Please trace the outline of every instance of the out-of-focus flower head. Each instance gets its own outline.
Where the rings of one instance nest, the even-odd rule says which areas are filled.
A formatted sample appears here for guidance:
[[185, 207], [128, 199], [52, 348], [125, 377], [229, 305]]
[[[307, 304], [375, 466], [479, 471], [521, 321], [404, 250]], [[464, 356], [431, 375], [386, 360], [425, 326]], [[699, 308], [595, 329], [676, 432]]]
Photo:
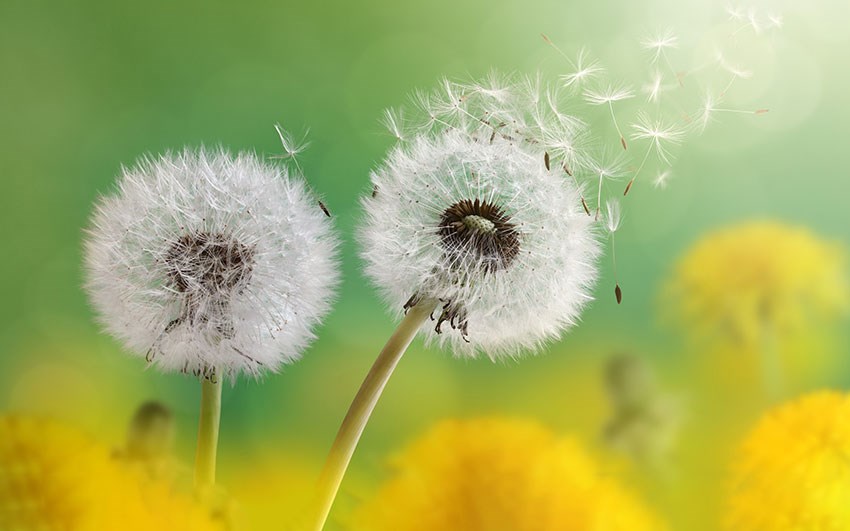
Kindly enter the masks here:
[[618, 530], [639, 531], [660, 530], [664, 527], [631, 493], [608, 475], [573, 438], [558, 438], [547, 429], [531, 421], [492, 418], [462, 421], [445, 421], [438, 424], [393, 460], [394, 475], [353, 516], [351, 529], [407, 531], [436, 529], [474, 531], [510, 530], [519, 531], [554, 530], [565, 531]]
[[117, 193], [103, 198], [97, 206], [85, 248], [88, 292], [105, 328], [134, 352], [160, 368], [194, 373], [208, 377], [215, 375], [257, 374], [298, 358], [313, 336], [312, 330], [327, 312], [338, 275], [335, 257], [336, 241], [329, 221], [303, 179], [248, 152], [233, 156], [225, 150], [198, 149], [142, 159], [133, 167], [123, 169]]
[[825, 391], [804, 396], [767, 413], [744, 439], [732, 467], [731, 490], [724, 528], [730, 531], [759, 530], [784, 531], [837, 531], [850, 529], [850, 400], [845, 393]]
[[111, 457], [109, 449], [75, 429], [51, 421], [21, 416], [0, 416], [0, 529], [21, 530], [66, 530], [70, 531], [139, 530], [221, 531], [221, 527], [213, 521], [206, 511], [187, 497], [175, 493], [170, 485], [145, 478]]
[[728, 227], [706, 235], [680, 258], [666, 290], [665, 306], [699, 336], [706, 336], [744, 345], [750, 345], [760, 341], [765, 333], [776, 334], [780, 337], [802, 331], [811, 325], [830, 320], [847, 313], [850, 301], [844, 250], [837, 245], [823, 240], [806, 229], [772, 221], [756, 221]]

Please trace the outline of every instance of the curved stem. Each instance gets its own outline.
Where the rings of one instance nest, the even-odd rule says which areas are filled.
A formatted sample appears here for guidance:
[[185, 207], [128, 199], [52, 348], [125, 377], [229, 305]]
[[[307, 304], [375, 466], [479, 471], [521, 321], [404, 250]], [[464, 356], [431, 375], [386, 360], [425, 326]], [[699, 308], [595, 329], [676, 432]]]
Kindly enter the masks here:
[[389, 379], [398, 363], [419, 329], [434, 309], [437, 304], [420, 302], [410, 309], [384, 347], [363, 382], [344, 419], [329, 453], [319, 480], [313, 517], [309, 529], [322, 531], [342, 480], [365, 427]]
[[200, 415], [194, 479], [196, 491], [201, 492], [215, 483], [217, 448], [218, 444], [220, 420], [222, 388], [222, 384], [219, 378], [213, 377], [202, 381], [202, 391]]

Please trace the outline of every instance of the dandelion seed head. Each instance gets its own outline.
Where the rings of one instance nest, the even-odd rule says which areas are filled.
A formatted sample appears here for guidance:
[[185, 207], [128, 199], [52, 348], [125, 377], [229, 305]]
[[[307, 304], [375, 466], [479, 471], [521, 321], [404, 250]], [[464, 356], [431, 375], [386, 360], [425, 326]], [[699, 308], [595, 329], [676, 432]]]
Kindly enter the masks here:
[[589, 297], [589, 289], [595, 278], [599, 245], [588, 216], [584, 212], [577, 187], [560, 172], [550, 171], [563, 163], [554, 156], [557, 133], [574, 134], [575, 123], [567, 124], [552, 111], [545, 89], [534, 79], [500, 96], [502, 103], [462, 84], [450, 89], [463, 97], [459, 112], [440, 116], [426, 132], [399, 144], [372, 175], [372, 182], [382, 193], [362, 199], [366, 217], [360, 231], [367, 272], [396, 311], [423, 300], [436, 303], [435, 322], [423, 329], [427, 338], [451, 349], [457, 355], [511, 356], [538, 348], [575, 323]]
[[[104, 327], [131, 351], [164, 370], [190, 372], [209, 377], [215, 375], [257, 374], [297, 359], [313, 337], [312, 330], [327, 312], [337, 280], [336, 243], [329, 221], [302, 179], [249, 153], [234, 154], [203, 148], [141, 159], [135, 166], [123, 169], [116, 193], [100, 199], [94, 214], [85, 247], [88, 293]], [[282, 139], [286, 150], [297, 153], [298, 146]]]

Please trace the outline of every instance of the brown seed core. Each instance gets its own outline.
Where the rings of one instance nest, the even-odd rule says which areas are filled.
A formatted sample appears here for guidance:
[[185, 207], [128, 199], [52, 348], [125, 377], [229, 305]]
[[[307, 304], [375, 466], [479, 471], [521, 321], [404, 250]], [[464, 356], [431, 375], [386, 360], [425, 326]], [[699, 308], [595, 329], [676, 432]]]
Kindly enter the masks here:
[[447, 252], [453, 257], [463, 259], [465, 255], [473, 254], [472, 258], [480, 258], [489, 272], [507, 269], [518, 254], [520, 249], [519, 234], [509, 216], [498, 206], [476, 198], [475, 200], [462, 200], [448, 207], [442, 214], [438, 233]]
[[254, 258], [254, 249], [243, 244], [230, 237], [220, 233], [194, 232], [183, 236], [171, 245], [164, 258], [169, 282], [180, 293], [217, 294], [225, 295], [241, 284], [248, 281], [253, 270]]

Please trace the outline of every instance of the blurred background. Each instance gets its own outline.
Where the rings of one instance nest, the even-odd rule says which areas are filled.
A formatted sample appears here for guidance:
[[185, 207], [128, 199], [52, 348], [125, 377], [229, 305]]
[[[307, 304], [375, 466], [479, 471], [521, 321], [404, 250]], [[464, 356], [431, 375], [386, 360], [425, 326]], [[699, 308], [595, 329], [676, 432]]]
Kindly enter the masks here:
[[[655, 29], [671, 27], [696, 44], [729, 16], [717, 2], [529, 0], [316, 2], [112, 1], [4, 0], [0, 4], [0, 152], [3, 163], [0, 209], [4, 257], [0, 264], [0, 411], [50, 416], [78, 427], [107, 444], [121, 446], [131, 414], [144, 400], [158, 399], [173, 411], [178, 424], [177, 453], [186, 463], [192, 460], [200, 386], [190, 377], [153, 372], [99, 331], [82, 289], [81, 242], [94, 199], [111, 190], [120, 167], [144, 154], [204, 143], [280, 155], [275, 122], [297, 134], [309, 132], [310, 148], [298, 160], [310, 184], [322, 194], [344, 238], [344, 282], [338, 303], [303, 360], [259, 381], [241, 380], [224, 394], [219, 477], [255, 529], [286, 518], [303, 502], [352, 397], [395, 324], [362, 273], [353, 234], [360, 215], [358, 198], [370, 190], [368, 175], [395, 141], [379, 124], [384, 108], [404, 104], [412, 90], [431, 88], [440, 77], [465, 78], [491, 70], [563, 74], [565, 61], [539, 37], [543, 31], [565, 51], [589, 47], [612, 69], [630, 69], [636, 42]], [[850, 4], [837, 0], [759, 4], [783, 16], [783, 28], [771, 35], [736, 106], [771, 109], [765, 116], [727, 115], [680, 149], [669, 187], [655, 190], [646, 183], [629, 194], [625, 226], [617, 237], [618, 277], [626, 297], [616, 305], [610, 261], [606, 258], [596, 297], [581, 324], [543, 354], [518, 361], [461, 360], [415, 342], [389, 384], [355, 457], [331, 521], [336, 526], [388, 476], [387, 459], [442, 419], [493, 416], [532, 419], [559, 434], [574, 434], [675, 529], [717, 529], [730, 450], [769, 404], [808, 390], [845, 387], [850, 381], [846, 311], [838, 309], [783, 342], [782, 386], [768, 391], [754, 364], [765, 346], [702, 341], [678, 315], [681, 301], [667, 291], [681, 257], [707, 234], [761, 219], [800, 228], [837, 253], [850, 242], [847, 127], [850, 122]], [[610, 388], [611, 356], [635, 356], [638, 370], [655, 375], [651, 388], [671, 403], [656, 433], [672, 434], [651, 457], [610, 442], [610, 424], [616, 420], [617, 398]], [[751, 252], [780, 264], [798, 259], [794, 246], [776, 246], [756, 234]]]

